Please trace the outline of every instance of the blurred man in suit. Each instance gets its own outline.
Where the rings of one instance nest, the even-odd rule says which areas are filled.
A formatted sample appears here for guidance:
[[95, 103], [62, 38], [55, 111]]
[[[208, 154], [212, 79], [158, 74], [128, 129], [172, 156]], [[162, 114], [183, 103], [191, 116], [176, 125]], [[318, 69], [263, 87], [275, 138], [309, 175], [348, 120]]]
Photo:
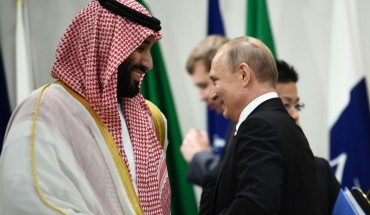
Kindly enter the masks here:
[[[191, 78], [193, 83], [199, 91], [199, 98], [206, 103], [211, 109], [222, 115], [222, 111], [220, 103], [218, 99], [212, 97], [211, 92], [213, 88], [213, 83], [209, 77], [209, 73], [211, 66], [211, 62], [217, 51], [222, 45], [229, 41], [226, 37], [219, 35], [209, 35], [200, 42], [192, 51], [187, 61], [186, 66], [187, 71]], [[187, 179], [190, 183], [201, 186], [203, 183], [205, 175], [218, 164], [223, 154], [224, 150], [220, 156], [213, 153], [209, 138], [207, 132], [192, 128], [188, 132], [183, 140], [180, 150], [184, 158], [188, 162], [189, 167], [187, 175]], [[231, 132], [227, 131], [225, 140], [220, 144], [220, 139], [213, 145], [219, 145], [219, 147], [226, 148], [226, 144], [231, 141], [234, 125], [236, 124], [231, 122], [229, 128]]]
[[[298, 94], [298, 90], [296, 84], [298, 80], [298, 75], [295, 69], [282, 60], [276, 60], [276, 62], [278, 73], [278, 81], [276, 86], [276, 90], [284, 105], [288, 112], [298, 125], [299, 123], [299, 112], [304, 108], [304, 104], [300, 102], [300, 98]], [[319, 204], [321, 215], [329, 215], [331, 214], [340, 189], [340, 185], [333, 172], [327, 160], [319, 157], [315, 157], [316, 172], [317, 176], [318, 186], [318, 194], [319, 194], [317, 199]]]

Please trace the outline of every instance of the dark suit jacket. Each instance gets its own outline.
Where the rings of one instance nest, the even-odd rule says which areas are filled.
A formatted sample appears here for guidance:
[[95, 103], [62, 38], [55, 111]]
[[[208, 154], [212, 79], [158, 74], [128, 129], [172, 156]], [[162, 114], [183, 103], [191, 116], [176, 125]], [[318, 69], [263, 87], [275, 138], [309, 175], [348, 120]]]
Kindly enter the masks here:
[[335, 176], [328, 162], [328, 161], [323, 158], [317, 157], [315, 157], [315, 161], [317, 177], [318, 181], [318, 201], [321, 214], [322, 215], [330, 215], [332, 214], [332, 210], [334, 206], [340, 189], [340, 185]]
[[228, 150], [220, 170], [220, 172], [211, 204], [211, 214], [249, 214], [256, 215], [260, 214], [303, 215], [312, 215], [319, 214], [317, 199], [317, 183], [314, 158], [305, 135], [300, 128], [288, 114], [280, 99], [274, 98], [266, 101], [259, 105], [241, 124], [235, 137]]
[[[340, 189], [340, 184], [336, 178], [327, 160], [319, 157], [315, 157], [315, 161], [316, 171], [318, 186], [318, 195], [317, 200], [319, 205], [319, 209], [322, 215], [331, 215]], [[216, 183], [218, 177], [221, 170], [222, 164], [221, 164], [214, 169], [214, 170], [209, 172], [205, 177], [205, 182], [202, 188], [202, 193], [199, 210], [200, 214], [210, 214], [211, 205], [211, 201]]]

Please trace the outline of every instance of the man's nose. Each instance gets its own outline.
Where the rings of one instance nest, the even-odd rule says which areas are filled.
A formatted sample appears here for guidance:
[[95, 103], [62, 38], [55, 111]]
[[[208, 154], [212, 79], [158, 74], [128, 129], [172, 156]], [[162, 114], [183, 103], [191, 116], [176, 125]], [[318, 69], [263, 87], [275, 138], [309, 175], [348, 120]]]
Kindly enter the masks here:
[[148, 50], [143, 53], [142, 54], [141, 62], [142, 66], [146, 67], [148, 69], [146, 70], [151, 70], [153, 68], [153, 64], [152, 57], [150, 51], [151, 50]]
[[218, 96], [216, 92], [215, 91], [211, 91], [210, 95], [210, 99], [213, 101], [217, 100], [218, 98]]
[[290, 114], [297, 124], [299, 124], [299, 111], [295, 108], [291, 108], [290, 112], [292, 113]]
[[208, 101], [207, 100], [209, 97], [209, 95], [207, 95], [207, 91], [205, 90], [200, 90], [199, 95], [200, 100], [204, 101]]

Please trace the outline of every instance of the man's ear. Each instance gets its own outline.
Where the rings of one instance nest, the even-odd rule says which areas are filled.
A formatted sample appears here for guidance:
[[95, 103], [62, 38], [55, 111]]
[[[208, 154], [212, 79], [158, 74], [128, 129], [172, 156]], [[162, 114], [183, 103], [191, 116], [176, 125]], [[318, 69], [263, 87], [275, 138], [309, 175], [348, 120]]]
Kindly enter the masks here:
[[250, 81], [251, 75], [251, 71], [249, 65], [245, 63], [241, 63], [243, 64], [240, 64], [238, 69], [240, 74], [241, 80], [242, 78], [243, 85], [248, 85], [248, 84]]

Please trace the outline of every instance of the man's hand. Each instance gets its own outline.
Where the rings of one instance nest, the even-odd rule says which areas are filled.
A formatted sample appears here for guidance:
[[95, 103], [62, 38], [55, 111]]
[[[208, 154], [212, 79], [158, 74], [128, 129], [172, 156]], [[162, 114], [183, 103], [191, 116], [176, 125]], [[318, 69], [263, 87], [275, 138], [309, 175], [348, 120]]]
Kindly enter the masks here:
[[188, 163], [192, 160], [194, 155], [199, 152], [206, 151], [210, 152], [211, 150], [210, 144], [207, 132], [203, 131], [200, 131], [196, 129], [193, 128], [189, 130], [189, 131], [183, 140], [180, 150], [184, 158]]

